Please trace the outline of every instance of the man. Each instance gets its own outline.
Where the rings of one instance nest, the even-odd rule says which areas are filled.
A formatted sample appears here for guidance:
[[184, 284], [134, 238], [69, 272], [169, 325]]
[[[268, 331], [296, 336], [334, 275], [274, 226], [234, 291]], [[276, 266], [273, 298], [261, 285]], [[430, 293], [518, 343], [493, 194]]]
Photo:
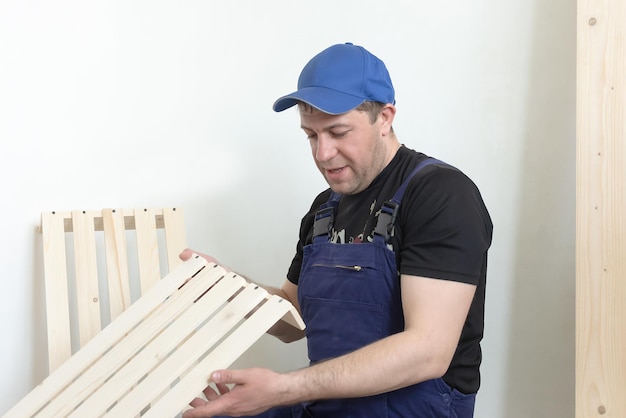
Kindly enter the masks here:
[[[300, 311], [305, 321], [310, 367], [282, 374], [265, 369], [220, 370], [211, 374], [217, 390], [206, 388], [207, 400], [195, 399], [185, 418], [224, 415], [234, 416], [295, 417], [472, 417], [475, 395], [479, 387], [480, 343], [482, 339], [487, 251], [491, 242], [492, 224], [479, 192], [471, 180], [455, 168], [403, 146], [396, 137], [392, 125], [396, 113], [394, 88], [384, 63], [362, 47], [348, 43], [331, 46], [311, 59], [302, 71], [296, 92], [280, 98], [273, 104], [276, 112], [298, 105], [302, 128], [308, 137], [315, 163], [331, 188], [318, 195], [302, 221], [298, 247], [282, 289], [268, 289], [290, 301]], [[301, 338], [302, 334], [280, 323], [269, 331], [286, 342]]]

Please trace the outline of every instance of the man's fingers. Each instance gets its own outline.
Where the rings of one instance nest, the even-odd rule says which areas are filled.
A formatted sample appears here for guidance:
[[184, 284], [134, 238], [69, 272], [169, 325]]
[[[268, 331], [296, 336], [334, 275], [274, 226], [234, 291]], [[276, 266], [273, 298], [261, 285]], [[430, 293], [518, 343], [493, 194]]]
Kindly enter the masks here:
[[240, 384], [244, 382], [237, 378], [239, 374], [234, 370], [217, 370], [211, 374], [211, 381], [217, 385], [236, 384]]
[[208, 418], [218, 414], [225, 410], [223, 405], [219, 405], [220, 401], [219, 399], [215, 401], [210, 401], [208, 402], [204, 400], [196, 398], [190, 405], [194, 408], [188, 410], [183, 413], [183, 418]]
[[[210, 386], [207, 386], [204, 390], [203, 392], [207, 400], [212, 401], [218, 399], [220, 395]], [[222, 393], [221, 389], [217, 389]]]
[[216, 383], [216, 386], [220, 394], [220, 395], [224, 395], [226, 393], [230, 392], [230, 388], [225, 384], [220, 383]]
[[186, 248], [179, 254], [179, 258], [184, 261], [186, 261], [191, 258], [194, 253], [195, 252], [188, 248]]
[[204, 405], [207, 404], [207, 401], [201, 398], [196, 397], [188, 404], [194, 408], [196, 408]]
[[[179, 254], [179, 258], [184, 261], [186, 261], [192, 257], [193, 255], [197, 255], [203, 258], [209, 262], [217, 264], [220, 264], [217, 259], [207, 254], [202, 253], [188, 248], [186, 248]], [[225, 267], [226, 266], [221, 266], [224, 268], [228, 271], [230, 271], [231, 270]]]

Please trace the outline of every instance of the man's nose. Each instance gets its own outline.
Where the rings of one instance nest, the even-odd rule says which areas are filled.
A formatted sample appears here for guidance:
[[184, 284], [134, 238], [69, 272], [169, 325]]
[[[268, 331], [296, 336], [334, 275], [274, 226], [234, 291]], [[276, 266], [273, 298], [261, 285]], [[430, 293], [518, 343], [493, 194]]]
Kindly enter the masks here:
[[318, 137], [316, 151], [315, 156], [317, 161], [323, 162], [328, 161], [336, 155], [337, 151], [333, 140], [325, 135], [319, 135]]

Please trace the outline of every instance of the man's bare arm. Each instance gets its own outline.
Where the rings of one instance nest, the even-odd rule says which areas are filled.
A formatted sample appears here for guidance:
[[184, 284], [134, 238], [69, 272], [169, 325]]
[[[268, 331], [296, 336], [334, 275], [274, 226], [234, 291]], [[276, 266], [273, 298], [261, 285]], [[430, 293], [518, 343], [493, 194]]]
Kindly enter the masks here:
[[234, 388], [218, 396], [212, 396], [208, 402], [197, 399], [191, 404], [196, 408], [185, 413], [185, 418], [219, 415], [251, 415], [275, 406], [320, 399], [360, 397], [383, 393], [442, 376], [447, 370], [457, 346], [475, 291], [475, 286], [458, 282], [403, 275], [401, 279], [405, 322], [405, 330], [385, 338], [351, 353], [302, 369], [286, 373], [277, 373], [267, 369], [219, 370], [212, 374], [212, 380], [222, 389], [228, 384], [235, 384]]
[[290, 385], [293, 389], [301, 392], [294, 396], [297, 401], [314, 399], [356, 397], [367, 396], [390, 391], [431, 379], [441, 377], [447, 371], [457, 346], [475, 291], [475, 286], [458, 282], [404, 275], [401, 279], [402, 287], [402, 298], [405, 320], [405, 330], [348, 354], [290, 374], [294, 380]]

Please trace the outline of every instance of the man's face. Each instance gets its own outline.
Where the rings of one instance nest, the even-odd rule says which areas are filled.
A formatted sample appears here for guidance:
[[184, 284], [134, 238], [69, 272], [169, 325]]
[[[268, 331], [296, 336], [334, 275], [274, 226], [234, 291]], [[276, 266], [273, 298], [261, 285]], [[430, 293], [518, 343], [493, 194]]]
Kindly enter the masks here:
[[388, 129], [385, 125], [384, 118], [379, 115], [378, 120], [372, 124], [367, 113], [362, 111], [352, 110], [342, 115], [330, 115], [308, 106], [300, 106], [301, 126], [309, 140], [314, 160], [318, 168], [333, 191], [343, 194], [356, 194], [368, 187], [374, 179], [390, 161], [398, 147], [393, 148], [393, 142], [383, 136], [383, 129]]

